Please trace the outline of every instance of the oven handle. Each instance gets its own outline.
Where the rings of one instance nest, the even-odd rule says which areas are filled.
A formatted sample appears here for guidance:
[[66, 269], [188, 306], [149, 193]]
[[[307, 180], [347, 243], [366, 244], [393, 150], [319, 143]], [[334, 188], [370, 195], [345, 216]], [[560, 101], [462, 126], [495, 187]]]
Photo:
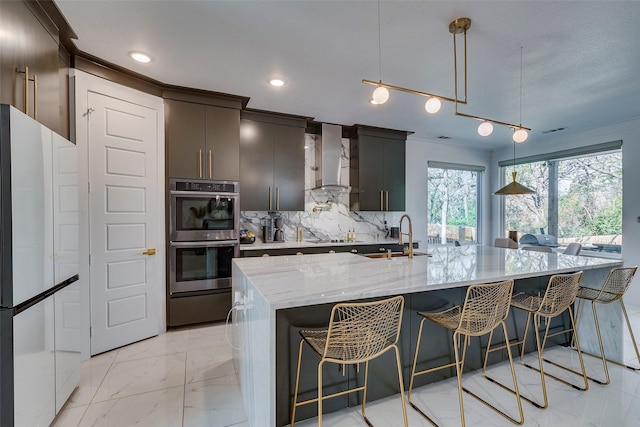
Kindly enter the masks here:
[[239, 240], [222, 240], [220, 241], [201, 241], [179, 242], [170, 242], [170, 246], [179, 247], [210, 247], [233, 246], [239, 246]]
[[170, 190], [170, 196], [190, 196], [201, 195], [211, 197], [219, 196], [222, 197], [230, 197], [237, 196], [240, 194], [235, 192], [234, 193], [220, 192], [208, 192], [186, 191], [182, 191]]

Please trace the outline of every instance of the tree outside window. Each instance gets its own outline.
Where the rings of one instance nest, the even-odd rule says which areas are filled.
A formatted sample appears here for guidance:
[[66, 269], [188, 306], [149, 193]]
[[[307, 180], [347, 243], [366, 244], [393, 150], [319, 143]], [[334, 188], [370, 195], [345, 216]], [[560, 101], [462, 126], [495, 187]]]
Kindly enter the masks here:
[[455, 241], [464, 242], [476, 242], [478, 230], [478, 196], [479, 180], [481, 175], [481, 171], [448, 168], [428, 167], [428, 204], [427, 209], [428, 243], [442, 244], [451, 243]]
[[[524, 233], [537, 234], [543, 232], [556, 236], [561, 246], [575, 241], [583, 244], [583, 250], [590, 250], [612, 252], [620, 252], [622, 241], [622, 154], [620, 150], [613, 152], [522, 164], [517, 166], [519, 183], [536, 190], [536, 194], [504, 197], [504, 213], [505, 235], [507, 230], [516, 230], [520, 236]], [[503, 167], [503, 174], [510, 175], [513, 167]]]

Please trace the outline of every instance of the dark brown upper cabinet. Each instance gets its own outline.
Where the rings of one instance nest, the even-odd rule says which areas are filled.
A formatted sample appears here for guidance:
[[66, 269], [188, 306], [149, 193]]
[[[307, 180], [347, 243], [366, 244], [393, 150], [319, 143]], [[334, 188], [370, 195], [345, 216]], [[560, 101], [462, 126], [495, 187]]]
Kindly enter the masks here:
[[165, 99], [165, 116], [167, 177], [225, 180], [239, 181], [239, 136], [240, 114], [238, 109], [227, 108], [169, 99]]
[[355, 125], [350, 141], [350, 182], [352, 189], [350, 196], [350, 210], [355, 211], [405, 211], [405, 145], [408, 132], [383, 129], [359, 125]]
[[304, 211], [304, 158], [304, 145], [306, 118], [293, 117], [263, 113], [243, 111], [241, 122], [240, 155], [241, 182], [241, 211]]
[[0, 3], [0, 27], [7, 37], [0, 37], [0, 103], [12, 105], [61, 135], [68, 138], [68, 84], [61, 85], [61, 76], [65, 77], [69, 74], [62, 71], [69, 68], [66, 62], [69, 56], [59, 45], [58, 29], [37, 2], [4, 1]]

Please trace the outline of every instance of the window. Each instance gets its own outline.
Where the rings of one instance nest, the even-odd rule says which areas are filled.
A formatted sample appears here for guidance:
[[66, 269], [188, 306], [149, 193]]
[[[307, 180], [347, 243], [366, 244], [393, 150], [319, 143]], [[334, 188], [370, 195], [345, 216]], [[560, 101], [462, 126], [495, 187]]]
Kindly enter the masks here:
[[[575, 241], [583, 244], [583, 250], [620, 253], [622, 241], [622, 162], [621, 141], [583, 148], [581, 153], [574, 150], [546, 155], [547, 159], [539, 160], [534, 158], [520, 159], [517, 169], [519, 182], [528, 187], [536, 190], [537, 194], [504, 197], [504, 222], [505, 230], [516, 230], [521, 237], [523, 233], [540, 234], [546, 233], [557, 237], [559, 245], [563, 246]], [[500, 163], [505, 181], [513, 169], [507, 162]]]
[[461, 165], [438, 162], [428, 162], [427, 205], [427, 221], [428, 243], [435, 244], [443, 244], [457, 242], [477, 242], [480, 206], [480, 186], [481, 178], [484, 167]]

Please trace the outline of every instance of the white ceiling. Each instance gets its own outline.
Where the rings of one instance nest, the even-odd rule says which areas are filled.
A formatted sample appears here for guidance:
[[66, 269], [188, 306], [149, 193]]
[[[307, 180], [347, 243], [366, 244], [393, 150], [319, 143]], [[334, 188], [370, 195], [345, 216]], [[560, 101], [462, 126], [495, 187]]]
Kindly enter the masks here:
[[[476, 133], [478, 121], [453, 116], [453, 104], [445, 103], [439, 114], [427, 115], [423, 108], [425, 98], [392, 90], [390, 100], [380, 107], [369, 104], [373, 87], [361, 83], [361, 79], [379, 80], [377, 1], [153, 1], [54, 0], [78, 36], [77, 45], [80, 50], [165, 83], [250, 97], [248, 107], [313, 117], [318, 121], [349, 125], [357, 123], [415, 132], [414, 138], [432, 140], [443, 135], [453, 138], [447, 142], [484, 149], [491, 149], [511, 144], [511, 129], [496, 126], [493, 135], [483, 138]], [[522, 124], [533, 129], [527, 144], [537, 142], [549, 135], [542, 132], [563, 127], [573, 132], [640, 117], [640, 1], [381, 1], [380, 6], [380, 27], [382, 80], [387, 83], [453, 97], [453, 43], [447, 25], [457, 17], [470, 17], [473, 23], [468, 33], [468, 105], [459, 105], [459, 111], [516, 124], [520, 122], [519, 103], [521, 46], [523, 55]], [[137, 64], [127, 56], [131, 50], [142, 50], [154, 58], [150, 64]], [[269, 86], [266, 79], [277, 74], [289, 82], [282, 89]]]

